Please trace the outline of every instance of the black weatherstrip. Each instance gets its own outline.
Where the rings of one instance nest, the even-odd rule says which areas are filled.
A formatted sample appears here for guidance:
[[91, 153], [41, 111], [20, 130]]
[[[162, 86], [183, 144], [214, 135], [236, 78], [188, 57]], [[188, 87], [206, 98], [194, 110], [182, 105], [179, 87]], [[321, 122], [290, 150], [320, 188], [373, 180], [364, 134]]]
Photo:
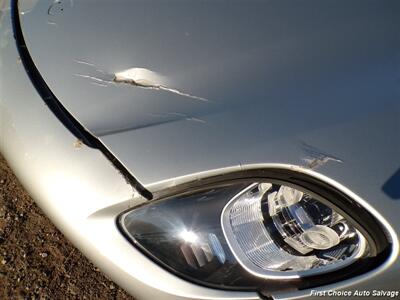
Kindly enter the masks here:
[[81, 124], [74, 117], [71, 113], [67, 111], [61, 103], [52, 92], [37, 69], [31, 57], [26, 45], [23, 35], [19, 17], [18, 4], [18, 0], [12, 0], [11, 14], [14, 36], [19, 54], [24, 67], [31, 81], [39, 94], [49, 108], [59, 120], [76, 138], [80, 140], [86, 145], [93, 148], [99, 149], [108, 159], [122, 174], [125, 178], [141, 195], [149, 200], [153, 198], [152, 193], [145, 188], [129, 171], [107, 148], [98, 138], [91, 133]]

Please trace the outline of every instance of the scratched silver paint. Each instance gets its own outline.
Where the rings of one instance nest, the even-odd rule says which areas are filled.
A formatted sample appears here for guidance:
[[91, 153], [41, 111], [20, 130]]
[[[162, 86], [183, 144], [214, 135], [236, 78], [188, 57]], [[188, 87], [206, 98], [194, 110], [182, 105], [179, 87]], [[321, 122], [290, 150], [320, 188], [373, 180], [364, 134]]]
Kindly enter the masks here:
[[144, 201], [132, 188], [101, 152], [81, 144], [58, 120], [51, 112], [37, 93], [29, 79], [22, 64], [17, 62], [18, 54], [12, 32], [8, 2], [0, 2], [0, 150], [24, 186], [47, 215], [66, 236], [107, 275], [138, 299], [153, 299], [184, 300], [194, 299], [223, 300], [234, 299], [243, 300], [258, 299], [257, 293], [220, 291], [197, 286], [176, 277], [163, 269], [143, 255], [124, 238], [116, 226], [115, 218], [123, 211]]
[[[375, 183], [382, 182], [399, 167], [398, 113], [399, 109], [399, 1], [341, 1], [240, 1], [162, 1], [73, 1], [61, 1], [40, 1], [30, 13], [22, 16], [22, 24], [28, 47], [37, 66], [57, 97], [90, 131], [104, 135], [102, 139], [144, 184], [194, 172], [240, 164], [266, 162], [302, 163], [302, 141], [344, 160], [344, 164], [331, 167], [348, 175], [348, 171], [361, 174], [352, 164], [363, 164], [363, 174], [369, 174], [379, 166], [381, 177], [370, 179]], [[99, 86], [75, 74], [102, 78], [100, 72], [114, 74], [133, 67], [144, 68], [165, 76], [172, 88], [214, 101], [205, 102], [158, 90], [122, 85]], [[203, 120], [203, 122], [192, 122], [179, 114]], [[47, 10], [63, 7], [50, 15]], [[48, 19], [56, 22], [58, 26], [49, 26]], [[368, 164], [359, 160], [368, 155]], [[96, 66], [84, 65], [76, 61], [84, 61]], [[386, 167], [380, 156], [386, 156]], [[373, 130], [363, 130], [366, 125]]]
[[[400, 167], [400, 1], [394, 1], [241, 1], [182, 0], [86, 1], [58, 1], [39, 1], [39, 2], [20, 18], [28, 48], [37, 67], [56, 96], [79, 121], [100, 138], [140, 181], [152, 190], [177, 183], [177, 177], [220, 168], [245, 168], [249, 165], [283, 164], [307, 166], [343, 185], [365, 200], [391, 224], [397, 233], [400, 229], [399, 202], [381, 189]], [[112, 82], [115, 74], [133, 67], [146, 69], [166, 77], [169, 88], [212, 101], [203, 101], [162, 90]], [[400, 269], [400, 264], [397, 260], [382, 271], [363, 281], [350, 283], [355, 288], [393, 288]]]

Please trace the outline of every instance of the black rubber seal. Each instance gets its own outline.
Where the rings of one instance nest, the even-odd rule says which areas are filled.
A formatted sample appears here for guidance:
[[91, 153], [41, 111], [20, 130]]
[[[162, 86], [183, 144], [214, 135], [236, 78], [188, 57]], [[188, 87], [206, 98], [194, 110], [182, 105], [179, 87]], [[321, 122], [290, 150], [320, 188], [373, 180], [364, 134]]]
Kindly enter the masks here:
[[18, 0], [13, 0], [11, 3], [11, 16], [14, 36], [21, 61], [33, 85], [48, 107], [64, 126], [78, 139], [83, 142], [86, 146], [100, 150], [107, 158], [112, 163], [115, 168], [119, 170], [126, 180], [131, 185], [144, 197], [149, 200], [153, 198], [152, 193], [143, 186], [130, 172], [108, 149], [101, 141], [84, 127], [61, 103], [52, 92], [36, 67], [32, 58], [27, 48], [20, 23], [18, 5]]

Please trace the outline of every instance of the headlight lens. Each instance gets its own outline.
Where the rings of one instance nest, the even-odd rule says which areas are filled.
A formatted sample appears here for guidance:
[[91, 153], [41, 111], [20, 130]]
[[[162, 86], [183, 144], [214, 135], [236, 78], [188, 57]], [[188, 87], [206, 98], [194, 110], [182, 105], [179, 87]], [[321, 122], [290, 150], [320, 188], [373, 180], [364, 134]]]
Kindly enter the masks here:
[[346, 267], [371, 255], [371, 244], [354, 222], [339, 212], [329, 202], [298, 186], [283, 182], [269, 181], [223, 183], [187, 193], [183, 193], [146, 204], [121, 215], [119, 223], [129, 239], [153, 259], [175, 273], [198, 283], [220, 288], [239, 289], [262, 289], [279, 279], [279, 284], [298, 285], [302, 278], [333, 272]]

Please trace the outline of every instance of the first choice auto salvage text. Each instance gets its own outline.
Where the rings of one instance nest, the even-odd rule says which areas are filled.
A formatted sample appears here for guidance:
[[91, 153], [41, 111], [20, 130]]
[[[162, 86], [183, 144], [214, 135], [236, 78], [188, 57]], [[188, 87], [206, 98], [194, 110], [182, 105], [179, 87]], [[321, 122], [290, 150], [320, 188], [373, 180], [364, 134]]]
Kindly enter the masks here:
[[400, 293], [400, 291], [396, 290], [353, 290], [355, 291], [349, 290], [326, 290], [322, 291], [316, 290], [311, 290], [310, 295], [310, 296], [325, 297], [376, 297], [395, 298], [399, 297]]

